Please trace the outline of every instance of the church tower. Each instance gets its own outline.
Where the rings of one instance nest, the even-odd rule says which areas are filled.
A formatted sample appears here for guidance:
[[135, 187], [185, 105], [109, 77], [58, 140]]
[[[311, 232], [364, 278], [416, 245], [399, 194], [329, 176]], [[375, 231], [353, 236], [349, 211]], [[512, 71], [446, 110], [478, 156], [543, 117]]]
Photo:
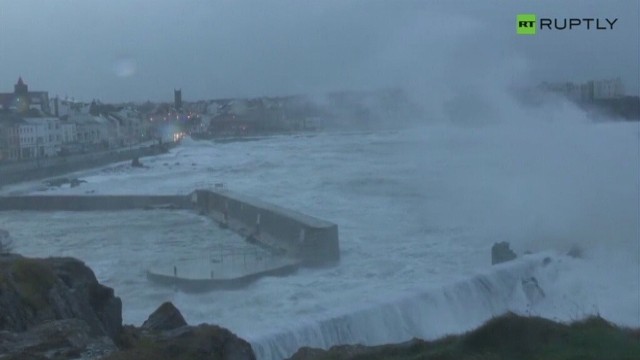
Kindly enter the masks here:
[[28, 86], [24, 83], [21, 77], [19, 77], [18, 82], [14, 86], [14, 105], [18, 111], [18, 112], [23, 113], [27, 112], [30, 108], [30, 98], [28, 90]]
[[14, 93], [17, 95], [27, 95], [28, 93], [28, 87], [23, 81], [21, 77], [19, 77], [18, 81], [14, 86]]
[[174, 88], [174, 106], [177, 112], [182, 110], [182, 96], [181, 89], [175, 90]]

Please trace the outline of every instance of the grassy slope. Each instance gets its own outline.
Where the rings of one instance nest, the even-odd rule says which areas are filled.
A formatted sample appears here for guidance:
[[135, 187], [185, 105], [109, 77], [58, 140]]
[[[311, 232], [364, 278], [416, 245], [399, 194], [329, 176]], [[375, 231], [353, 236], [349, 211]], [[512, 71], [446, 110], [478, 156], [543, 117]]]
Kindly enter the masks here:
[[536, 359], [563, 360], [576, 359], [640, 359], [640, 331], [617, 328], [601, 318], [592, 318], [569, 325], [555, 323], [547, 319], [521, 317], [513, 314], [509, 314], [491, 320], [479, 328], [461, 336], [453, 336], [433, 342], [416, 340], [403, 344], [371, 347], [353, 346], [339, 346], [326, 351], [303, 349], [292, 358], [296, 360], [341, 360], [345, 359], [360, 360], [384, 360], [388, 359], [407, 360], [429, 359], [447, 360], [451, 359], [474, 360], [515, 359], [519, 360]]

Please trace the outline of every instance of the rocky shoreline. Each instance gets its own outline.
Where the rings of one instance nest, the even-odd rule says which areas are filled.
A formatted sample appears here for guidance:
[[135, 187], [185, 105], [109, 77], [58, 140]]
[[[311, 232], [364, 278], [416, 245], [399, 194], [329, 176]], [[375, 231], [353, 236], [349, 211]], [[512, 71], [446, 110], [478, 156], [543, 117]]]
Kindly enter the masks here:
[[[140, 327], [122, 324], [122, 303], [112, 289], [99, 283], [91, 269], [82, 262], [73, 258], [31, 258], [6, 253], [0, 255], [0, 360], [82, 359], [87, 360], [203, 359], [252, 360], [256, 358], [250, 344], [223, 327], [208, 324], [188, 325], [178, 309], [169, 302], [161, 304]], [[479, 328], [468, 333], [433, 341], [415, 339], [404, 343], [376, 346], [348, 345], [335, 346], [327, 350], [307, 348], [299, 349], [289, 360], [358, 359], [503, 359], [507, 358], [530, 359], [546, 358], [563, 359], [640, 359], [640, 330], [621, 329], [598, 317], [571, 324], [560, 324], [545, 319], [507, 314], [491, 320]]]
[[71, 258], [28, 258], [13, 254], [1, 254], [0, 259], [0, 359], [87, 359], [203, 359], [254, 360], [255, 356], [249, 343], [223, 328], [213, 325], [203, 324], [196, 326], [188, 325], [178, 310], [170, 303], [164, 303], [152, 314], [142, 326], [122, 326], [122, 302], [114, 293], [113, 289], [100, 284], [91, 269], [79, 260]]

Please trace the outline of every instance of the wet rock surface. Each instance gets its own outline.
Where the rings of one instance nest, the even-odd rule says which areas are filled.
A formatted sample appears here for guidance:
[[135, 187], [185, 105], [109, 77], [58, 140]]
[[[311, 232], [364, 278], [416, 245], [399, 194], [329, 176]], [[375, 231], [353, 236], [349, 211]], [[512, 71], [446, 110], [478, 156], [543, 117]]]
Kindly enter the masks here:
[[75, 178], [58, 178], [56, 179], [52, 179], [45, 181], [46, 186], [50, 187], [51, 188], [56, 187], [60, 187], [64, 185], [70, 185], [70, 187], [76, 187], [83, 183], [86, 183], [87, 181], [81, 179]]
[[492, 261], [492, 265], [498, 264], [516, 259], [517, 256], [514, 251], [510, 248], [510, 244], [507, 242], [501, 242], [495, 243], [492, 247], [491, 251]]
[[142, 329], [154, 331], [159, 331], [172, 330], [187, 325], [185, 320], [177, 308], [171, 302], [164, 302], [158, 309], [154, 311], [142, 325]]
[[228, 330], [214, 325], [189, 326], [177, 308], [172, 303], [164, 303], [139, 327], [122, 325], [122, 303], [111, 288], [101, 285], [90, 268], [80, 261], [72, 258], [58, 258], [36, 259], [13, 254], [0, 255], [0, 358], [5, 359], [205, 359], [252, 360], [255, 356], [249, 343], [239, 338]]

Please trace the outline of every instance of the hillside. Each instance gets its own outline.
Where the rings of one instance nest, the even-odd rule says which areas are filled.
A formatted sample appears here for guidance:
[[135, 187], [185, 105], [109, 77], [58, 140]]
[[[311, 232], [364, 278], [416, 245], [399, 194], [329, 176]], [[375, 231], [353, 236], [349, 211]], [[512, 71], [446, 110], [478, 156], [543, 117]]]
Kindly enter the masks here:
[[489, 321], [479, 328], [460, 336], [452, 336], [432, 342], [415, 339], [401, 344], [368, 347], [356, 345], [336, 346], [327, 351], [307, 348], [300, 349], [290, 360], [450, 360], [481, 360], [516, 359], [520, 360], [547, 359], [559, 360], [580, 359], [640, 359], [640, 331], [619, 328], [598, 317], [594, 317], [568, 325], [537, 317], [524, 317], [513, 314], [506, 314]]

